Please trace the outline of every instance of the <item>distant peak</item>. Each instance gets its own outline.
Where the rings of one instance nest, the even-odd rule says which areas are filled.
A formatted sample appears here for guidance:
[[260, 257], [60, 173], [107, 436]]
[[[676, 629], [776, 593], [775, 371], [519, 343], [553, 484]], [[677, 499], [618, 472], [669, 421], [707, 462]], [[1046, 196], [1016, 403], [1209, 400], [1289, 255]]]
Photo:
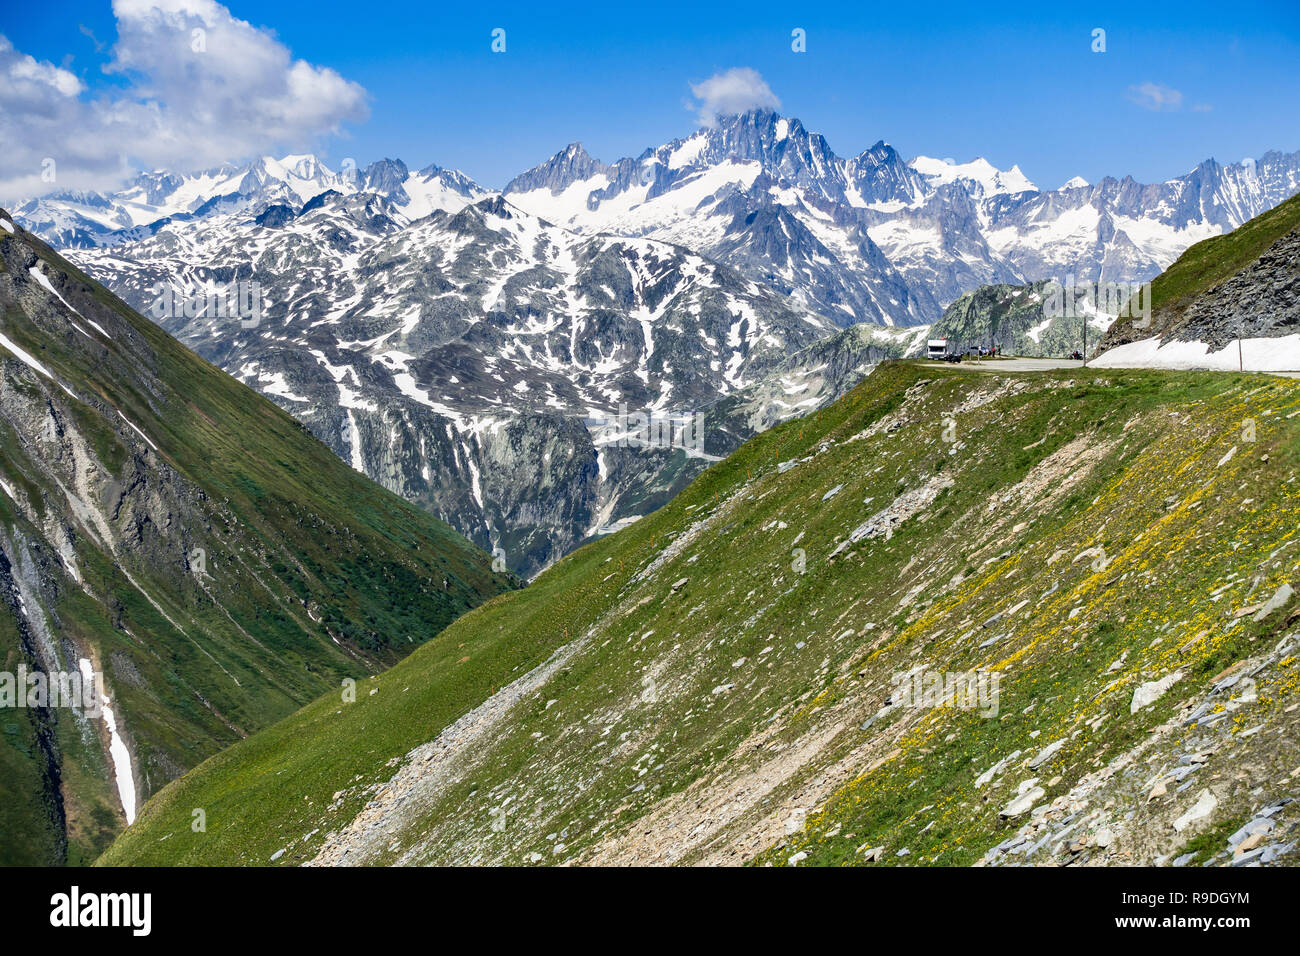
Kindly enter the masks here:
[[590, 156], [580, 142], [572, 142], [549, 159], [516, 177], [506, 185], [504, 192], [527, 192], [539, 189], [548, 189], [555, 195], [573, 183], [587, 179], [609, 170], [604, 164]]
[[869, 161], [876, 164], [900, 159], [896, 150], [889, 144], [882, 139], [858, 155], [857, 160], [862, 161]]
[[486, 214], [502, 218], [513, 218], [519, 211], [500, 194], [493, 194], [472, 204], [472, 207]]
[[776, 110], [769, 107], [756, 107], [739, 113], [717, 116], [717, 126], [746, 127], [776, 127], [780, 125], [790, 129], [801, 125], [798, 120], [782, 116]]
[[1034, 183], [1030, 181], [1016, 165], [1005, 171], [1000, 171], [984, 157], [978, 157], [966, 163], [956, 163], [949, 159], [938, 159], [918, 155], [909, 164], [916, 171], [936, 185], [943, 185], [957, 181], [974, 182], [981, 187], [985, 195], [1004, 194], [1013, 194], [1037, 189]]

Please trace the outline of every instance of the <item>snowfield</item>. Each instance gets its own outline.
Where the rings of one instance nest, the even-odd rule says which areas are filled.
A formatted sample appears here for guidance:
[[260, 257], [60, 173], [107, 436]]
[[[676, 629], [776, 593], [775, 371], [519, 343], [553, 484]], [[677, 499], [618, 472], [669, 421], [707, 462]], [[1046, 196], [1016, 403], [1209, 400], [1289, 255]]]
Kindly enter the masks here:
[[1204, 370], [1274, 372], [1300, 370], [1300, 333], [1279, 337], [1241, 339], [1240, 356], [1236, 342], [1211, 353], [1206, 343], [1197, 341], [1184, 342], [1172, 341], [1162, 346], [1158, 337], [1124, 344], [1109, 350], [1092, 361], [1090, 365], [1100, 368], [1164, 368], [1186, 370]]

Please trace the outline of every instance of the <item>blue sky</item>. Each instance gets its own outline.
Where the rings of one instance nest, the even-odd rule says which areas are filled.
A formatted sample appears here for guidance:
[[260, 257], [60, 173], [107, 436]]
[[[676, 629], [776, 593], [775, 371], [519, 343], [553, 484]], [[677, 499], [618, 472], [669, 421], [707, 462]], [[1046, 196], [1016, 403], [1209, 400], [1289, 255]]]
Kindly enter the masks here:
[[[980, 154], [1003, 169], [1015, 163], [1040, 186], [1054, 187], [1074, 175], [1132, 174], [1141, 181], [1159, 181], [1184, 172], [1207, 156], [1233, 162], [1271, 149], [1300, 150], [1300, 3], [1072, 4], [1050, 13], [1047, 4], [1000, 3], [992, 12], [974, 4], [607, 3], [554, 8], [546, 4], [458, 4], [390, 2], [227, 2], [228, 13], [295, 60], [303, 59], [333, 84], [318, 102], [294, 99], [274, 130], [257, 111], [257, 89], [276, 85], [270, 74], [249, 91], [227, 76], [197, 91], [184, 86], [218, 57], [186, 59], [141, 25], [145, 0], [87, 0], [69, 0], [54, 17], [34, 3], [6, 9], [0, 27], [16, 55], [58, 68], [81, 80], [75, 99], [100, 110], [159, 98], [173, 113], [130, 141], [141, 120], [118, 124], [113, 149], [141, 165], [203, 165], [214, 155], [313, 149], [333, 163], [349, 155], [361, 164], [385, 156], [458, 168], [494, 188], [576, 139], [601, 159], [614, 160], [695, 130], [691, 85], [735, 66], [756, 69], [781, 103], [781, 112], [822, 133], [840, 155], [851, 155], [883, 138], [904, 153], [968, 160]], [[69, 163], [112, 165], [39, 120], [43, 105], [25, 125], [53, 138], [48, 150], [77, 152]], [[184, 15], [222, 9], [211, 0], [161, 0]], [[208, 136], [193, 115], [233, 88], [231, 102], [213, 111]], [[806, 30], [807, 53], [791, 52], [791, 30]], [[106, 74], [121, 32], [131, 50]], [[506, 30], [506, 52], [493, 54], [491, 30]], [[1091, 51], [1095, 28], [1105, 29], [1106, 52]]]

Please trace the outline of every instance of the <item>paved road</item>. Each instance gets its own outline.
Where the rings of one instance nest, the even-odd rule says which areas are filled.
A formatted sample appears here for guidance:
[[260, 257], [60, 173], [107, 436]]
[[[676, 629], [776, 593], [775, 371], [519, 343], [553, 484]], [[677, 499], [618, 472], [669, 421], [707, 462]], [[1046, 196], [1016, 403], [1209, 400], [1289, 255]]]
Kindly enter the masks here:
[[[966, 360], [960, 363], [950, 364], [923, 359], [919, 360], [922, 364], [930, 364], [969, 371], [1006, 372], [1042, 371], [1060, 369], [1078, 369], [1083, 367], [1083, 363], [1077, 360], [1059, 359], [1016, 358], [1012, 359], [982, 360]], [[1269, 371], [1256, 374], [1264, 374], [1295, 378], [1300, 378], [1300, 371]], [[1163, 370], [1157, 366], [1146, 370], [1158, 371]], [[1221, 370], [1236, 373], [1236, 369]], [[1110, 371], [1116, 370], [1108, 368], [1101, 370]], [[1179, 371], [1166, 368], [1165, 371]]]
[[1083, 364], [1081, 360], [1025, 358], [1013, 358], [1009, 359], [967, 359], [960, 363], [947, 363], [922, 360], [923, 364], [932, 364], [944, 367], [972, 371], [1018, 372], [1025, 371], [1042, 371], [1060, 369], [1073, 369], [1082, 368]]

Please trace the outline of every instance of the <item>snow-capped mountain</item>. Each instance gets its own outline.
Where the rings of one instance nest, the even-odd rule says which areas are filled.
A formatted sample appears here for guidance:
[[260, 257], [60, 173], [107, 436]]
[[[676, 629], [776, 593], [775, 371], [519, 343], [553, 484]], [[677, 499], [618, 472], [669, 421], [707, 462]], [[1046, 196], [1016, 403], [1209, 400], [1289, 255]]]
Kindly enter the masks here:
[[277, 159], [266, 155], [244, 166], [229, 165], [186, 175], [162, 171], [144, 172], [122, 190], [109, 194], [90, 192], [58, 192], [14, 206], [14, 219], [58, 248], [81, 248], [118, 244], [148, 237], [170, 221], [187, 221], [226, 213], [261, 210], [279, 203], [294, 208], [328, 190], [346, 195], [372, 191], [390, 199], [402, 215], [415, 220], [437, 209], [454, 211], [487, 194], [462, 173], [433, 166], [412, 173], [400, 160], [380, 160], [361, 170], [353, 166], [334, 172], [313, 155], [292, 155]]
[[755, 110], [609, 166], [590, 158], [577, 143], [508, 184], [504, 193], [518, 206], [579, 231], [655, 237], [681, 243], [767, 283], [844, 324], [859, 321], [911, 324], [936, 320], [946, 305], [980, 285], [1075, 277], [1081, 281], [1142, 281], [1153, 277], [1195, 241], [1227, 231], [1300, 191], [1300, 154], [1269, 153], [1258, 160], [1225, 166], [1209, 159], [1185, 175], [1153, 186], [1109, 177], [1093, 186], [1076, 177], [1057, 190], [1041, 190], [1016, 167], [1003, 171], [981, 158], [960, 165], [920, 156], [908, 162], [883, 141], [854, 158], [837, 157], [823, 137], [769, 110]]
[[513, 203], [549, 220], [579, 231], [653, 237], [681, 244], [733, 266], [845, 326], [856, 321], [915, 324], [937, 309], [926, 290], [910, 288], [867, 233], [866, 202], [910, 202], [925, 193], [925, 181], [882, 142], [849, 162], [837, 158], [820, 135], [806, 131], [800, 122], [768, 111], [754, 111], [612, 165], [597, 163], [577, 143], [507, 184], [504, 193]]
[[[537, 571], [587, 537], [657, 506], [704, 466], [754, 432], [745, 424], [705, 423], [697, 449], [639, 447], [620, 411], [677, 423], [780, 373], [787, 387], [736, 413], [769, 424], [835, 395], [845, 374], [803, 376], [788, 357], [837, 331], [833, 323], [730, 268], [663, 241], [573, 233], [530, 215], [498, 196], [408, 223], [396, 203], [375, 193], [330, 193], [292, 209], [231, 213], [163, 226], [147, 240], [75, 253], [81, 266], [203, 356], [279, 402], [355, 468], [430, 510], [525, 574]], [[191, 294], [240, 280], [260, 282], [263, 301], [258, 324], [220, 317], [209, 307], [157, 307], [157, 284], [174, 288], [173, 303], [191, 302]]]
[[982, 157], [964, 164], [957, 164], [950, 161], [918, 156], [908, 164], [924, 178], [931, 187], [935, 188], [952, 183], [958, 183], [973, 196], [979, 198], [1002, 194], [1012, 195], [1029, 191], [1037, 192], [1038, 188], [1015, 165], [1009, 171], [1000, 171]]
[[[503, 192], [513, 205], [572, 231], [650, 238], [676, 243], [738, 270], [843, 326], [858, 322], [909, 325], [935, 321], [956, 298], [986, 284], [1020, 284], [1072, 275], [1079, 281], [1142, 281], [1153, 277], [1196, 241], [1227, 231], [1300, 191], [1300, 153], [1278, 153], [1225, 166], [1209, 159], [1184, 175], [1155, 185], [1108, 177], [1093, 185], [1076, 176], [1057, 189], [1040, 189], [1015, 166], [1002, 171], [980, 157], [964, 164], [922, 156], [909, 161], [883, 141], [853, 157], [838, 157], [820, 134], [770, 110], [753, 110], [611, 165], [597, 160], [575, 143], [509, 182]], [[414, 173], [396, 159], [334, 173], [313, 156], [289, 156], [182, 176], [163, 172], [145, 173], [119, 194], [58, 193], [16, 206], [15, 218], [59, 247], [83, 247], [139, 240], [169, 221], [297, 205], [330, 189], [341, 195], [372, 191], [390, 200], [399, 215], [412, 221], [439, 209], [452, 212], [490, 193], [460, 173], [431, 166]]]

